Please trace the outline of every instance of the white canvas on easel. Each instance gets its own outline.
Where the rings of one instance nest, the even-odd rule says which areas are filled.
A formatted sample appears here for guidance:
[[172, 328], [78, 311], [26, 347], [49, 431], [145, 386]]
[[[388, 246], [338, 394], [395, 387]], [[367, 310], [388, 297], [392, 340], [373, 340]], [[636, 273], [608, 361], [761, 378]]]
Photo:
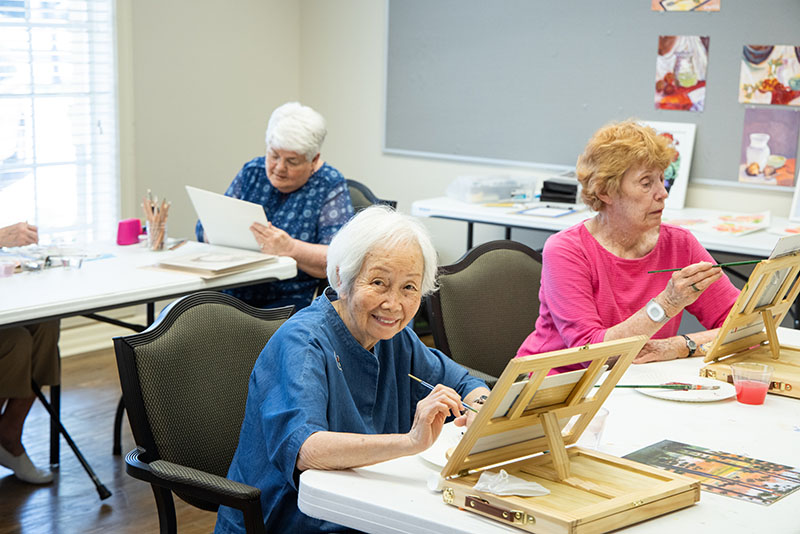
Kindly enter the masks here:
[[671, 185], [668, 189], [669, 195], [665, 203], [665, 209], [676, 210], [683, 209], [687, 190], [695, 137], [696, 125], [692, 123], [681, 123], [650, 121], [640, 121], [640, 123], [655, 129], [657, 134], [671, 136], [673, 140], [673, 147], [678, 151], [679, 157], [676, 175]]
[[249, 228], [255, 221], [267, 226], [268, 222], [264, 210], [261, 205], [193, 187], [187, 185], [186, 189], [197, 214], [203, 226], [206, 243], [236, 248], [260, 251], [260, 247]]

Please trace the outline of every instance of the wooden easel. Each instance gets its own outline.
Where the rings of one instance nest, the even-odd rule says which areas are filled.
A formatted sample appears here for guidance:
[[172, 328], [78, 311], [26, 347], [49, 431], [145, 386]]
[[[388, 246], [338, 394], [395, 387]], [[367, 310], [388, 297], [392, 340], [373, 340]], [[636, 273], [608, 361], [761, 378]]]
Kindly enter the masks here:
[[756, 265], [747, 283], [738, 297], [704, 359], [707, 364], [701, 371], [701, 375], [726, 381], [732, 381], [729, 364], [740, 361], [758, 361], [777, 366], [770, 392], [800, 398], [800, 389], [794, 386], [800, 379], [800, 350], [790, 347], [782, 347], [777, 336], [777, 326], [781, 323], [800, 293], [800, 253], [795, 253], [769, 260], [765, 260]]
[[[537, 471], [547, 478], [584, 488], [584, 483], [572, 477], [566, 446], [575, 443], [646, 341], [645, 335], [631, 338], [556, 352], [545, 357], [534, 355], [511, 360], [495, 386], [488, 400], [467, 431], [442, 472], [442, 476], [446, 478], [540, 451], [549, 450], [553, 466], [541, 466]], [[575, 372], [575, 380], [562, 385], [543, 388], [550, 369], [585, 361], [590, 362], [586, 371]], [[600, 388], [593, 388], [612, 357], [620, 357]], [[563, 428], [574, 415], [579, 417], [569, 429]]]
[[[511, 360], [484, 405], [450, 457], [441, 474], [445, 480], [442, 496], [444, 502], [536, 534], [595, 534], [615, 529], [691, 505], [700, 499], [699, 483], [686, 477], [600, 452], [573, 446], [647, 340], [645, 335]], [[545, 486], [551, 494], [535, 497], [501, 496], [473, 489], [481, 471], [502, 469], [510, 474]], [[588, 361], [586, 370], [547, 376], [552, 368]], [[612, 358], [619, 358], [600, 387], [594, 386]]]

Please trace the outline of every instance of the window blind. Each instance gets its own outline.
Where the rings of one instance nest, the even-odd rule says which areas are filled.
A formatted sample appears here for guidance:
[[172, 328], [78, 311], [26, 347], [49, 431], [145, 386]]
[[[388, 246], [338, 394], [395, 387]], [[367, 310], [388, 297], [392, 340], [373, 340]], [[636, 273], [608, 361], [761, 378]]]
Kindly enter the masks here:
[[63, 243], [110, 239], [115, 233], [119, 209], [119, 183], [114, 0], [0, 0], [0, 227], [24, 220], [39, 226], [40, 243]]

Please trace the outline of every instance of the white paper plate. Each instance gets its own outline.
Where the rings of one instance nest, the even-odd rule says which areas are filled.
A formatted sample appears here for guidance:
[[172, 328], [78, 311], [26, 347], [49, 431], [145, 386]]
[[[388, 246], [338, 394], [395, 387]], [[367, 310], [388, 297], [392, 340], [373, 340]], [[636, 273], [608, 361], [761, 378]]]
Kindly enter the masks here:
[[709, 378], [696, 376], [666, 377], [662, 376], [658, 379], [653, 381], [649, 380], [646, 383], [657, 383], [680, 382], [702, 385], [719, 386], [719, 389], [713, 390], [679, 390], [648, 388], [637, 388], [636, 391], [645, 395], [661, 399], [682, 402], [712, 402], [726, 399], [735, 396], [735, 388], [732, 384]]
[[428, 449], [420, 453], [419, 456], [426, 461], [438, 467], [443, 468], [447, 462], [447, 451], [452, 448], [458, 445], [465, 430], [465, 427], [456, 427], [452, 421], [444, 425], [441, 433], [436, 442]]

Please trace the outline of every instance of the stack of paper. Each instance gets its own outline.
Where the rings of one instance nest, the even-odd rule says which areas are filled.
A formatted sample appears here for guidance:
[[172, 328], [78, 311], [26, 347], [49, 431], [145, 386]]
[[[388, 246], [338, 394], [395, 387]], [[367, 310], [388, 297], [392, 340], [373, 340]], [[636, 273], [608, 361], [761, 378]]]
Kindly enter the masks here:
[[175, 257], [161, 261], [156, 266], [160, 268], [190, 272], [205, 278], [212, 278], [232, 274], [251, 269], [276, 260], [278, 256], [244, 251], [232, 251], [228, 252], [198, 252]]

